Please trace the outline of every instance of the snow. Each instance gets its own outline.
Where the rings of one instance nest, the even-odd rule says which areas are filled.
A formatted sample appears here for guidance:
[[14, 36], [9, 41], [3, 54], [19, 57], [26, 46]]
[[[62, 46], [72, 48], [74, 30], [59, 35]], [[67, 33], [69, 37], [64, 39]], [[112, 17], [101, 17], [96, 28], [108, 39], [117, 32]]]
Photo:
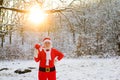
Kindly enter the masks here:
[[[120, 80], [120, 58], [114, 58], [100, 59], [96, 58], [92, 59], [85, 58], [81, 58], [79, 59], [64, 59], [61, 61], [56, 63], [57, 75], [57, 80]], [[0, 61], [0, 69], [3, 68], [9, 68], [9, 70], [6, 70], [0, 71], [0, 80], [37, 80], [38, 63], [37, 63], [32, 60], [28, 60], [24, 61], [17, 60], [15, 61]], [[32, 72], [23, 74], [18, 74], [14, 73], [15, 70], [20, 69], [25, 69], [29, 67], [35, 67], [35, 69], [32, 69]]]

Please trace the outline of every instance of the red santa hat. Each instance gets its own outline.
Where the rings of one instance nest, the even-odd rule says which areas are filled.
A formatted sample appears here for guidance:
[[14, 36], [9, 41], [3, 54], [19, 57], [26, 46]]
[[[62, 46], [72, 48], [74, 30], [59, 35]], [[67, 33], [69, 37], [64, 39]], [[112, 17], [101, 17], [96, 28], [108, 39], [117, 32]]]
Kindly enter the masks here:
[[50, 48], [52, 48], [52, 42], [50, 38], [48, 37], [47, 37], [43, 39], [43, 46], [45, 42], [50, 42]]
[[43, 39], [43, 43], [48, 42], [50, 42], [52, 45], [52, 42], [50, 38], [47, 37]]

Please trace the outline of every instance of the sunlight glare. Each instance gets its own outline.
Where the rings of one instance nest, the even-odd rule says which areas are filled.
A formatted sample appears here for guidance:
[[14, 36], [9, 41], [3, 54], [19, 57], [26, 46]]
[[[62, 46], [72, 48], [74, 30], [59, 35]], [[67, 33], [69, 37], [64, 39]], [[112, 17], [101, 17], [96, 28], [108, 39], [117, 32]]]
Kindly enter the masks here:
[[40, 8], [39, 6], [33, 6], [30, 10], [29, 16], [29, 20], [34, 23], [37, 24], [41, 23], [45, 20], [46, 16], [45, 12], [41, 9]]

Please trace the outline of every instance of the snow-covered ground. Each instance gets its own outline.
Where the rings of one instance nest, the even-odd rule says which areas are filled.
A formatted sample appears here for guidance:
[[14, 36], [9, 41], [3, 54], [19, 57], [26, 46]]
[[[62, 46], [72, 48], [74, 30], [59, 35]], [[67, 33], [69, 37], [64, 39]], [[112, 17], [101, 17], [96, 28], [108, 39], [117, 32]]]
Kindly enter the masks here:
[[[79, 59], [64, 59], [60, 62], [58, 62], [56, 63], [57, 75], [57, 80], [120, 80], [120, 58], [103, 59], [87, 59], [81, 58]], [[21, 61], [17, 60], [19, 61], [0, 61], [0, 69], [3, 68], [10, 68], [7, 70], [0, 71], [0, 80], [37, 80], [38, 63], [36, 63], [32, 60], [25, 61]], [[13, 72], [17, 69], [25, 69], [29, 67], [35, 67], [35, 69], [32, 69], [32, 72], [23, 74], [17, 74]]]

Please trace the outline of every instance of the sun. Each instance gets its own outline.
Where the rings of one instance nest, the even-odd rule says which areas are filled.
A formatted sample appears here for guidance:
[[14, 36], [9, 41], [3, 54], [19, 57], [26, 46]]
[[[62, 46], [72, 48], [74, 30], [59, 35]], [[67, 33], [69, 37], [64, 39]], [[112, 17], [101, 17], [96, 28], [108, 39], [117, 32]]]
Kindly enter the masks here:
[[30, 12], [28, 18], [32, 23], [38, 24], [42, 23], [45, 19], [47, 15], [44, 11], [45, 10], [43, 10], [38, 6], [33, 6], [32, 8], [31, 6]]

